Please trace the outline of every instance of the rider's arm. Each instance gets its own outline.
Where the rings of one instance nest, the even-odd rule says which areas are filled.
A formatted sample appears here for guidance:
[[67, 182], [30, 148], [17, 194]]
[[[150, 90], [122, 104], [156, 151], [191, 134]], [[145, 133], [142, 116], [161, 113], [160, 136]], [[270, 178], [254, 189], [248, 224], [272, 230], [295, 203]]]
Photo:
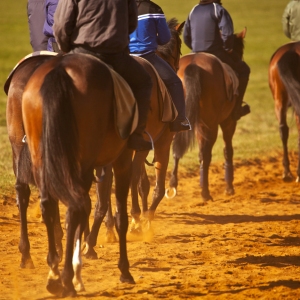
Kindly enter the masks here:
[[217, 13], [219, 21], [219, 28], [221, 33], [221, 37], [223, 41], [223, 46], [225, 50], [229, 52], [233, 49], [233, 33], [234, 35], [233, 27], [233, 23], [231, 18], [229, 14], [221, 5], [217, 5]]
[[71, 37], [74, 29], [76, 25], [76, 14], [77, 8], [74, 1], [70, 0], [59, 1], [54, 17], [54, 22], [53, 29], [54, 35], [58, 44], [60, 48], [63, 52], [69, 52], [71, 49]]

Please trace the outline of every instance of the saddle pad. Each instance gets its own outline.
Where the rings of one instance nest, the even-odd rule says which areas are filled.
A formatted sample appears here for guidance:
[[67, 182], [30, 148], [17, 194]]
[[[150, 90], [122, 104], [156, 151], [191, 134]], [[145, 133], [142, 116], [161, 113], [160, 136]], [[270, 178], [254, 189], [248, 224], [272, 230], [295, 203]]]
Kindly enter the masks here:
[[161, 108], [160, 117], [161, 121], [164, 122], [171, 122], [175, 120], [178, 114], [177, 110], [167, 89], [163, 81], [154, 67], [149, 61], [139, 56], [133, 56], [137, 59], [141, 60], [145, 63], [150, 66], [154, 73], [158, 83], [159, 89], [160, 92], [158, 96], [159, 106]]
[[115, 120], [117, 128], [121, 138], [124, 139], [128, 138], [131, 133], [136, 129], [138, 122], [138, 109], [136, 101], [132, 91], [127, 82], [116, 72], [112, 68], [108, 66], [110, 72], [113, 80], [114, 85], [115, 103]]
[[227, 64], [222, 62], [219, 58], [212, 54], [208, 53], [202, 53], [209, 56], [212, 56], [217, 59], [220, 63], [223, 69], [223, 71], [225, 83], [227, 94], [228, 100], [232, 101], [234, 98], [234, 97], [238, 95], [238, 89], [239, 81], [237, 76], [234, 70]]
[[27, 61], [31, 58], [42, 55], [47, 56], [55, 56], [59, 53], [48, 51], [37, 51], [27, 55], [18, 62], [8, 76], [4, 85], [4, 91], [6, 94], [7, 96], [12, 77], [17, 68], [26, 61]]

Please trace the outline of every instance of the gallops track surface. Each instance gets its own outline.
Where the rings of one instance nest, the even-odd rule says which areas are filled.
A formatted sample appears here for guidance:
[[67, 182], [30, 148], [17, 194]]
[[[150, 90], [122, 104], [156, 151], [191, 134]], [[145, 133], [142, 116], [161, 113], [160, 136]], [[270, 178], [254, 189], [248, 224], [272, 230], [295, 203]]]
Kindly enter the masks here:
[[[98, 260], [89, 260], [83, 258], [84, 265], [82, 274], [86, 291], [78, 294], [79, 299], [176, 299], [300, 299], [300, 193], [299, 184], [294, 182], [286, 183], [281, 180], [282, 169], [280, 153], [274, 153], [264, 158], [235, 162], [235, 196], [225, 196], [223, 192], [225, 188], [222, 163], [212, 164], [210, 171], [211, 194], [215, 199], [202, 206], [200, 202], [199, 178], [197, 173], [180, 173], [178, 196], [171, 200], [164, 198], [158, 208], [151, 232], [144, 233], [143, 237], [136, 237], [128, 233], [128, 255], [136, 285], [120, 284], [117, 266], [118, 254], [118, 243], [109, 244], [105, 242], [105, 225], [101, 227], [97, 245]], [[33, 270], [19, 269], [20, 255], [18, 251], [19, 233], [19, 223], [18, 212], [13, 195], [0, 198], [0, 241], [0, 299], [55, 299], [45, 288], [48, 269], [46, 262], [47, 246], [46, 232], [40, 217], [38, 194], [33, 191], [28, 212], [31, 253], [35, 266]], [[297, 159], [296, 153], [292, 153], [291, 162], [295, 174]], [[91, 193], [94, 206], [95, 198], [95, 191], [93, 186]]]

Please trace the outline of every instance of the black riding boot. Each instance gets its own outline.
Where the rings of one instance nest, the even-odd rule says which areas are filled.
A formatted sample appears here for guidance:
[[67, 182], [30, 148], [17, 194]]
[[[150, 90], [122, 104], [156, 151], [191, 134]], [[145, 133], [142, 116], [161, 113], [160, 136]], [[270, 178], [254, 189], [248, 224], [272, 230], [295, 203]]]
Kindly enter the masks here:
[[143, 136], [146, 127], [148, 111], [148, 107], [145, 102], [145, 104], [144, 105], [140, 105], [138, 104], [139, 113], [139, 117], [138, 124], [136, 129], [130, 136], [128, 140], [128, 147], [136, 151], [148, 151], [153, 149], [153, 147], [152, 142], [146, 141]]
[[168, 86], [168, 90], [171, 96], [173, 102], [175, 106], [178, 113], [177, 117], [174, 121], [169, 124], [170, 131], [173, 132], [178, 132], [187, 130], [191, 130], [191, 128], [190, 124], [188, 120], [185, 116], [185, 106], [183, 90], [182, 84], [180, 80], [178, 78], [178, 83]]
[[247, 103], [243, 106], [242, 107], [243, 99], [247, 86], [248, 82], [248, 78], [246, 77], [240, 77], [239, 80], [239, 85], [238, 90], [239, 94], [236, 101], [234, 108], [232, 112], [232, 118], [237, 121], [238, 120], [242, 117], [250, 113], [250, 107]]

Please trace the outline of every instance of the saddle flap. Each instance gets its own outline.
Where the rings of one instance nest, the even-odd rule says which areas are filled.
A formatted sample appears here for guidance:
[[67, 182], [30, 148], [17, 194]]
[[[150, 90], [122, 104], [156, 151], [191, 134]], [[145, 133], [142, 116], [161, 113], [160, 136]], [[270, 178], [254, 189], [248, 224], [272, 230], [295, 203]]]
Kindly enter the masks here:
[[153, 72], [156, 78], [158, 86], [158, 90], [159, 90], [157, 97], [160, 110], [160, 120], [163, 122], [171, 122], [175, 120], [178, 114], [177, 110], [167, 89], [163, 81], [154, 67], [149, 61], [143, 58], [138, 56], [134, 56], [135, 60], [140, 60], [140, 63], [149, 66]]
[[7, 95], [13, 75], [19, 66], [24, 65], [22, 64], [26, 62], [30, 59], [37, 56], [46, 56], [50, 57], [52, 56], [56, 56], [58, 53], [53, 52], [49, 51], [37, 51], [27, 55], [18, 62], [8, 76], [4, 85], [4, 91], [6, 94]]
[[229, 100], [233, 100], [238, 94], [238, 90], [239, 80], [235, 72], [229, 65], [225, 63], [221, 63], [223, 68], [224, 74], [225, 86], [226, 84], [227, 90], [226, 88], [228, 98]]
[[136, 101], [131, 89], [127, 83], [119, 74], [115, 72], [112, 68], [108, 67], [110, 71], [113, 81], [114, 85], [115, 105], [115, 121], [120, 137], [124, 139], [128, 138], [131, 133], [136, 129], [138, 122], [138, 109]]

